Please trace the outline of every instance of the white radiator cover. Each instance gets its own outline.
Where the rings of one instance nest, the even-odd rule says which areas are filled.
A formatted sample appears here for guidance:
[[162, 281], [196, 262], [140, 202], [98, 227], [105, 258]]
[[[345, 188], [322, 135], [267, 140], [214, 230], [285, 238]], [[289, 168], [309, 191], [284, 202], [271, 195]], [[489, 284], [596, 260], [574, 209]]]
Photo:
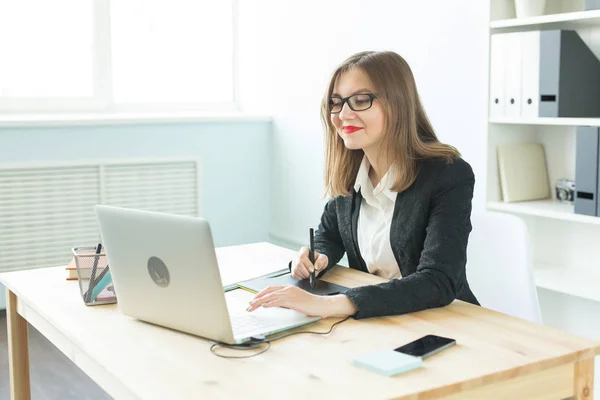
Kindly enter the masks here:
[[97, 204], [102, 204], [193, 216], [200, 216], [200, 179], [198, 159], [161, 159], [87, 163], [53, 164], [0, 165], [0, 272], [23, 269], [63, 265], [69, 262], [72, 247], [94, 245], [99, 242], [100, 236], [93, 207]]

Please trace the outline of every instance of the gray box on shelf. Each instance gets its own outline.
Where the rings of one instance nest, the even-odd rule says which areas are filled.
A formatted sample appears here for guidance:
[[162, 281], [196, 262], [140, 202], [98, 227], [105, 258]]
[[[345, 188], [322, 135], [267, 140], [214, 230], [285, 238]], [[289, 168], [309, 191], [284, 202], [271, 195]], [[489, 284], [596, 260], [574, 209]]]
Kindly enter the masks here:
[[540, 31], [540, 38], [539, 117], [600, 117], [600, 62], [575, 31], [565, 30]]
[[585, 11], [590, 10], [600, 9], [600, 0], [585, 0], [585, 7], [584, 9]]
[[598, 156], [599, 136], [598, 127], [577, 127], [576, 140], [576, 166], [574, 210], [575, 214], [580, 214], [593, 216], [597, 216], [598, 186]]

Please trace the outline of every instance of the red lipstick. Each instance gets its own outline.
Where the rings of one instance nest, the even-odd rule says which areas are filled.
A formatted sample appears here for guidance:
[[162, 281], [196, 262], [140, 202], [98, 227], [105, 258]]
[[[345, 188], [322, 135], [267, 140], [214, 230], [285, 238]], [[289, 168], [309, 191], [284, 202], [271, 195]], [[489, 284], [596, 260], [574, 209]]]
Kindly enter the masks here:
[[343, 132], [347, 134], [351, 134], [359, 130], [363, 129], [363, 128], [355, 126], [344, 126], [343, 128]]

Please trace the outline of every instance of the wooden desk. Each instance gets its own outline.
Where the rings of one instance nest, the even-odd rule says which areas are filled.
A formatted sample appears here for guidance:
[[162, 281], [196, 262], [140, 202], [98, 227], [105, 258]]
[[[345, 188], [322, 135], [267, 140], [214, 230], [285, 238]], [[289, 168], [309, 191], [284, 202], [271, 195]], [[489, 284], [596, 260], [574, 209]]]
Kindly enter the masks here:
[[[357, 321], [352, 319], [338, 326], [328, 335], [297, 335], [274, 343], [269, 351], [256, 357], [242, 360], [222, 359], [210, 353], [207, 340], [134, 320], [119, 313], [116, 305], [86, 307], [79, 296], [77, 282], [66, 281], [63, 267], [0, 274], [0, 281], [8, 288], [9, 359], [13, 399], [29, 398], [29, 374], [26, 320], [33, 325], [76, 364], [111, 395], [118, 399], [295, 398], [358, 398], [363, 399], [396, 398], [416, 399], [436, 397], [486, 399], [497, 397], [527, 399], [539, 398], [560, 399], [575, 395], [579, 399], [592, 399], [594, 358], [600, 351], [598, 343], [544, 326], [531, 323], [458, 301], [445, 308], [429, 310], [408, 315]], [[391, 349], [427, 334], [435, 334], [456, 338], [457, 345], [425, 361], [423, 368], [389, 378], [353, 366], [351, 360], [357, 356], [382, 349]], [[221, 268], [249, 268], [260, 263], [271, 263], [275, 270], [294, 255], [293, 251], [262, 243], [218, 249]], [[378, 277], [336, 266], [327, 276], [327, 280], [347, 286], [356, 286], [381, 282]], [[325, 331], [336, 319], [329, 319], [297, 329]]]

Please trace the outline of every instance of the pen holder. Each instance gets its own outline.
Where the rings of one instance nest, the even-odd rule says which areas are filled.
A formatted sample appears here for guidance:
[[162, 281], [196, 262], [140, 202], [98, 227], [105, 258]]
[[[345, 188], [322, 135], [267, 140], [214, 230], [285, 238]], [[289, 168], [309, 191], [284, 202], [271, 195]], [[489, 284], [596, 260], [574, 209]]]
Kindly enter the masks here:
[[75, 261], [80, 291], [83, 300], [86, 305], [95, 305], [116, 303], [117, 299], [112, 280], [106, 255], [104, 251], [97, 253], [95, 247], [91, 246], [89, 247], [76, 247], [72, 249]]

